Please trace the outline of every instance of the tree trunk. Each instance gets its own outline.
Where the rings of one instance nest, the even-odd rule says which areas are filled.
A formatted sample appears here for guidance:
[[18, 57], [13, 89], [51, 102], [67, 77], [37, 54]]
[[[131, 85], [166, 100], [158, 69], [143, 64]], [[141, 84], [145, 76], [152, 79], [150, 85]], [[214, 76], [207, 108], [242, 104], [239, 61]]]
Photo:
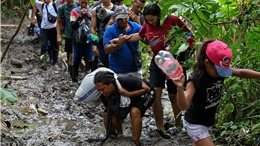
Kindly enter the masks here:
[[13, 0], [7, 0], [7, 9], [9, 10], [13, 8]]

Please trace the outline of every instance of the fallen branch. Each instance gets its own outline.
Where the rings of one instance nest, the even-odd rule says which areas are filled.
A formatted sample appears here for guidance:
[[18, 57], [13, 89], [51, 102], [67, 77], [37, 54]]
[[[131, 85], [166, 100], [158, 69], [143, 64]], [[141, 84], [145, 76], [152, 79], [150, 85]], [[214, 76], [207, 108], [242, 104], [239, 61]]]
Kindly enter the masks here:
[[68, 68], [68, 66], [66, 62], [62, 57], [61, 59], [64, 64], [66, 68], [67, 70]]
[[3, 27], [18, 27], [18, 25], [10, 24], [2, 24], [0, 25], [1, 29]]
[[5, 77], [3, 76], [0, 78], [5, 79], [18, 80], [24, 80], [28, 78], [28, 75], [27, 77], [21, 76], [7, 76]]
[[10, 40], [6, 48], [3, 52], [3, 53], [1, 57], [1, 64], [7, 52], [8, 51], [13, 40], [15, 38], [19, 31], [24, 20], [26, 15], [29, 8], [28, 6], [27, 9], [24, 11], [23, 16], [15, 33]]

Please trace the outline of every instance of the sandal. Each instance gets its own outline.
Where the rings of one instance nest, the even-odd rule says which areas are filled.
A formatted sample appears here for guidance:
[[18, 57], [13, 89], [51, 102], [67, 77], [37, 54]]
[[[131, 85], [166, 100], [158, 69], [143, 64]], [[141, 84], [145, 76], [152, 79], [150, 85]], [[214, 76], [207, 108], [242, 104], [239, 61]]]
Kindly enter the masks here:
[[157, 130], [157, 133], [161, 136], [166, 139], [170, 139], [171, 138], [170, 135], [166, 134], [167, 133], [160, 131], [162, 130]]

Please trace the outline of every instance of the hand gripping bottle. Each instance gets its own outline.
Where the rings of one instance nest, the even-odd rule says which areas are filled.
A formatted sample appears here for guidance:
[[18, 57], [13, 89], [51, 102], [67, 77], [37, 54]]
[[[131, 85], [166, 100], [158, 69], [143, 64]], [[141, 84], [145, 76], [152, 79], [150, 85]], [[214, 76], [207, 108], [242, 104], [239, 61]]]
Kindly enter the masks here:
[[155, 57], [155, 62], [160, 69], [170, 78], [173, 80], [175, 80], [180, 79], [183, 72], [182, 66], [179, 64], [178, 60], [175, 59], [170, 52], [163, 50], [161, 50]]

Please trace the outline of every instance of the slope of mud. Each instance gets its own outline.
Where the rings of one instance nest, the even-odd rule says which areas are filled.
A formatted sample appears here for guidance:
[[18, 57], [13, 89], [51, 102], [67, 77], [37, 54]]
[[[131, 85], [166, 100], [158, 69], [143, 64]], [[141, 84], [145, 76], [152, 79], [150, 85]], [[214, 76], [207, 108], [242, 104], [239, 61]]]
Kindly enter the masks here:
[[[89, 105], [85, 103], [75, 103], [73, 100], [74, 95], [80, 83], [74, 83], [70, 80], [65, 63], [65, 55], [61, 53], [58, 64], [54, 66], [48, 65], [46, 70], [40, 69], [39, 57], [40, 47], [36, 36], [27, 36], [27, 28], [29, 24], [29, 20], [25, 20], [18, 34], [13, 41], [7, 54], [1, 64], [1, 72], [2, 76], [1, 83], [1, 87], [9, 88], [15, 91], [19, 99], [17, 103], [11, 104], [1, 99], [1, 121], [7, 121], [11, 123], [10, 129], [5, 131], [1, 128], [1, 145], [15, 145], [19, 146], [23, 145], [32, 146], [55, 145], [60, 146], [87, 145], [94, 146], [103, 144], [105, 146], [129, 146], [134, 145], [131, 139], [131, 129], [129, 116], [124, 122], [123, 127], [125, 137], [120, 139], [111, 136], [104, 144], [99, 141], [105, 137], [105, 130], [103, 126], [102, 111], [102, 105]], [[142, 145], [153, 146], [166, 146], [170, 145], [177, 146], [186, 146], [192, 144], [185, 131], [178, 131], [175, 127], [171, 127], [168, 131], [172, 138], [168, 140], [160, 137], [155, 131], [156, 127], [152, 112], [151, 110], [148, 110], [143, 119], [143, 129], [141, 139]], [[2, 20], [2, 24], [13, 25], [1, 27], [1, 55], [5, 49], [9, 40], [15, 32], [17, 27], [13, 27], [19, 24], [20, 18], [6, 20]], [[28, 102], [36, 104], [41, 108], [47, 111], [47, 115], [38, 114], [34, 111], [28, 109]], [[165, 112], [167, 116], [171, 115], [169, 102], [167, 98], [163, 98], [163, 102], [165, 106]], [[83, 79], [85, 73], [81, 72], [80, 79]], [[169, 119], [165, 115], [165, 119]]]

